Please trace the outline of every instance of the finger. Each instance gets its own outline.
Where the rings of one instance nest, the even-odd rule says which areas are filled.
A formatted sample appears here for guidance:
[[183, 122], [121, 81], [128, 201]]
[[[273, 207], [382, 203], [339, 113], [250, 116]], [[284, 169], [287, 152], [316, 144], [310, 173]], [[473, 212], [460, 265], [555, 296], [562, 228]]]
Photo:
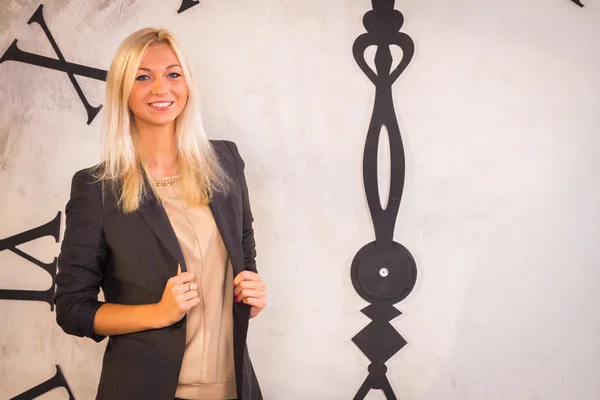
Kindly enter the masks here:
[[192, 272], [184, 272], [182, 273], [170, 278], [169, 281], [172, 285], [180, 285], [194, 280], [194, 273]]
[[245, 270], [240, 273], [241, 277], [243, 277], [243, 280], [249, 280], [258, 281], [261, 279], [260, 278], [259, 274], [253, 271]]
[[179, 303], [179, 307], [180, 311], [186, 312], [190, 310], [192, 308], [198, 305], [201, 301], [199, 297], [194, 297], [181, 303]]
[[198, 293], [197, 291], [193, 290], [194, 291], [189, 291], [177, 296], [178, 302], [183, 303], [187, 302], [195, 298], [199, 298]]
[[266, 301], [263, 299], [248, 297], [243, 300], [243, 304], [244, 303], [254, 308], [256, 308], [260, 310], [264, 309], [266, 306]]
[[188, 310], [200, 304], [201, 303], [201, 299], [199, 297], [195, 297], [197, 298], [192, 299], [186, 303], [188, 306]]
[[183, 284], [179, 285], [172, 286], [171, 290], [174, 295], [178, 295], [184, 293], [195, 290], [199, 287], [198, 286], [195, 282], [188, 282]]
[[241, 272], [234, 278], [234, 286], [236, 286], [241, 282], [247, 280], [256, 281], [260, 281], [260, 276], [255, 272], [246, 270]]
[[265, 293], [261, 291], [250, 289], [245, 289], [240, 292], [240, 294], [236, 296], [236, 302], [240, 302], [247, 298], [251, 297], [252, 298], [263, 298], [265, 297]]
[[241, 291], [247, 289], [262, 291], [264, 291], [264, 284], [260, 281], [243, 281], [235, 287], [234, 292], [234, 293], [237, 297]]
[[240, 289], [249, 288], [261, 288], [264, 286], [262, 282], [263, 281], [257, 281], [243, 280], [245, 281], [241, 281], [236, 287], [237, 288], [242, 288]]

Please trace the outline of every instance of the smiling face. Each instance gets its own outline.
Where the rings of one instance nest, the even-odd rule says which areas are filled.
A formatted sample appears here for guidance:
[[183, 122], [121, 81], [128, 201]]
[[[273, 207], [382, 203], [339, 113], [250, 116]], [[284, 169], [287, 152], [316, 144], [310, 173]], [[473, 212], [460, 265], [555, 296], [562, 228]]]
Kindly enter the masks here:
[[167, 43], [149, 46], [137, 72], [135, 81], [129, 97], [129, 106], [134, 116], [134, 120], [138, 131], [145, 128], [160, 127], [174, 127], [175, 120], [184, 108], [187, 102], [189, 93], [187, 83], [178, 59], [171, 47]]

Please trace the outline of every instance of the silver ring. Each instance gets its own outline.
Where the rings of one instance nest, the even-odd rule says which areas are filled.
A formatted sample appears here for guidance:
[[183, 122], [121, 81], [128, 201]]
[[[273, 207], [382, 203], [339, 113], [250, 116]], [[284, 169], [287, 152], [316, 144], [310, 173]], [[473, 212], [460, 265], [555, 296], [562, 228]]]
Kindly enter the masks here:
[[189, 291], [192, 291], [192, 283], [189, 283]]

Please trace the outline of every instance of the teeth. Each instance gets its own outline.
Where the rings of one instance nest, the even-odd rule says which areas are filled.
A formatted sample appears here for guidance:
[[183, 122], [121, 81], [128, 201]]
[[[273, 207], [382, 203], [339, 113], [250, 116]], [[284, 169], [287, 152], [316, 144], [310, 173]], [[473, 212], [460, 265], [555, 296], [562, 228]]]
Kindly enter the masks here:
[[155, 103], [151, 103], [151, 106], [159, 108], [167, 107], [173, 103], [171, 102], [157, 102]]

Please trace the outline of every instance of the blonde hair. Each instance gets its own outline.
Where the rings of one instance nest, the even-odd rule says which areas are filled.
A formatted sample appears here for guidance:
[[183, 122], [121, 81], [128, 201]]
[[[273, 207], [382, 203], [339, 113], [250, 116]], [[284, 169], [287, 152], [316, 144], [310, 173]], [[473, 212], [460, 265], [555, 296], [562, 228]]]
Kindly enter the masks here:
[[180, 172], [182, 193], [185, 200], [191, 205], [207, 204], [215, 190], [226, 192], [230, 182], [221, 167], [202, 126], [199, 104], [199, 96], [191, 67], [180, 46], [169, 30], [145, 28], [131, 34], [121, 43], [114, 56], [108, 74], [102, 128], [103, 149], [97, 177], [104, 183], [110, 182], [117, 195], [119, 208], [126, 212], [132, 212], [138, 209], [140, 202], [150, 189], [159, 200], [155, 184], [136, 145], [138, 138], [132, 112], [129, 107], [129, 98], [139, 66], [149, 46], [160, 44], [168, 44], [179, 59], [189, 90], [187, 103], [175, 121], [176, 137], [176, 154]]

